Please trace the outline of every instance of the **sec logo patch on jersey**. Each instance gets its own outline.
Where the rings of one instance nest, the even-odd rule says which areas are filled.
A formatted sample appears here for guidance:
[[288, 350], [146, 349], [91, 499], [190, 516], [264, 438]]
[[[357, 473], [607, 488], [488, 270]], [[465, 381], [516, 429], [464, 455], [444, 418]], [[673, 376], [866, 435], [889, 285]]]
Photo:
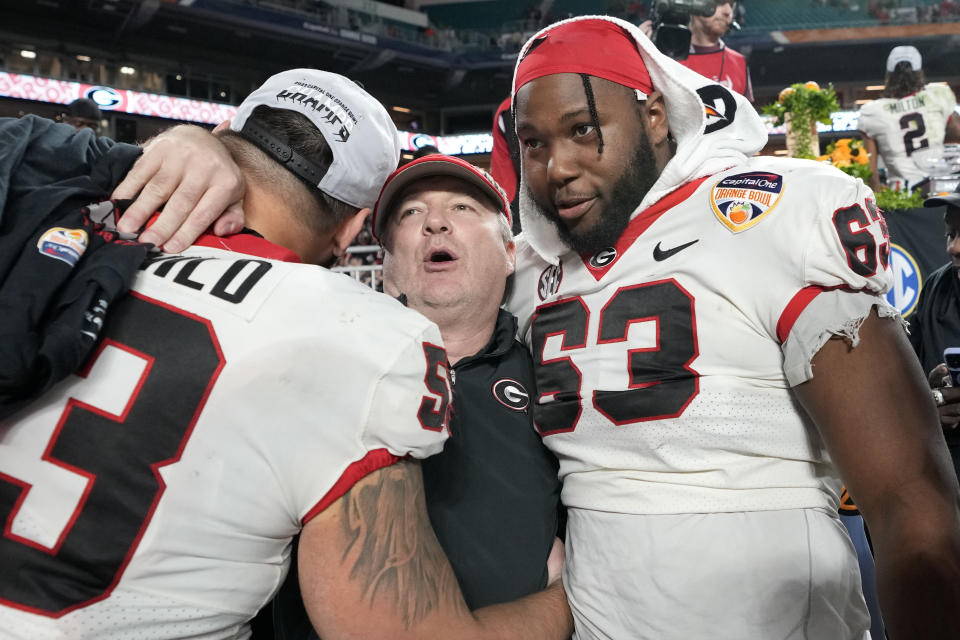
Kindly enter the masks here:
[[749, 172], [728, 176], [718, 181], [711, 191], [710, 196], [711, 207], [720, 222], [734, 233], [748, 229], [758, 223], [774, 209], [782, 196], [784, 183], [782, 175], [765, 172]]
[[563, 277], [562, 265], [551, 265], [545, 269], [541, 274], [538, 281], [538, 295], [541, 301], [555, 294], [558, 290]]

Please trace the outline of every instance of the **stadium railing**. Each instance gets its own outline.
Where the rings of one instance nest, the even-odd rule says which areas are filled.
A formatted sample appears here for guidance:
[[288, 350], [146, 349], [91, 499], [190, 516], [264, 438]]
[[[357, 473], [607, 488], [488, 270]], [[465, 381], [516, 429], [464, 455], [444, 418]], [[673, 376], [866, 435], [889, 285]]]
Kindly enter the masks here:
[[[336, 272], [343, 273], [355, 279], [376, 289], [380, 288], [382, 266], [379, 262], [379, 258], [378, 254], [381, 248], [377, 245], [355, 245], [347, 248], [347, 255], [360, 256], [364, 257], [365, 264], [355, 265], [348, 264], [339, 266], [332, 267], [331, 270]], [[368, 264], [366, 256], [374, 255], [375, 264]]]

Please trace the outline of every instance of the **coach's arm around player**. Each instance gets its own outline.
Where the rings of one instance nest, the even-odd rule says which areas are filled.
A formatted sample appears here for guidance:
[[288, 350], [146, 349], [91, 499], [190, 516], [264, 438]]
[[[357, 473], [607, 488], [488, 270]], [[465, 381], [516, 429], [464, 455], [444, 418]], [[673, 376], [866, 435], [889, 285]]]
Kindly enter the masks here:
[[560, 580], [556, 581], [545, 590], [512, 603], [491, 606], [471, 613], [465, 604], [452, 569], [438, 543], [427, 516], [420, 467], [413, 461], [404, 461], [370, 474], [303, 528], [299, 551], [299, 565], [302, 593], [311, 621], [321, 638], [566, 638], [572, 633], [572, 620]]

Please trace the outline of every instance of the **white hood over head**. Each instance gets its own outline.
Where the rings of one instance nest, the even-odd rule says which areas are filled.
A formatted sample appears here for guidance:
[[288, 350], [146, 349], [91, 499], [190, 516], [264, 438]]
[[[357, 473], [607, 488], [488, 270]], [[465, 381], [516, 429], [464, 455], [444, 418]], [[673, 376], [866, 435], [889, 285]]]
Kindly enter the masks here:
[[[663, 95], [670, 131], [676, 142], [676, 152], [631, 217], [636, 215], [681, 185], [742, 163], [761, 149], [767, 141], [766, 130], [759, 116], [747, 99], [700, 75], [660, 52], [651, 41], [635, 25], [611, 16], [579, 16], [547, 26], [525, 43], [518, 56], [513, 83], [515, 95], [517, 74], [521, 62], [533, 43], [558, 26], [590, 20], [604, 20], [619, 26], [635, 40], [640, 57], [647, 68], [653, 88]], [[523, 174], [521, 157], [520, 218], [524, 238], [541, 257], [555, 265], [570, 249], [561, 239], [553, 223], [539, 214], [531, 201]], [[618, 66], [618, 60], [610, 60], [611, 69]]]

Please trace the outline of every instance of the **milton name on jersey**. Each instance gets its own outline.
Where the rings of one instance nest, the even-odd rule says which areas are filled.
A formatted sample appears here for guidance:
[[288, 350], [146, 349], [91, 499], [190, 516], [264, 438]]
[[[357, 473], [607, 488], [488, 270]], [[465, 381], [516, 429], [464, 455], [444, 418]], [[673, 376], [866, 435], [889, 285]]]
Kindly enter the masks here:
[[895, 314], [879, 296], [892, 282], [888, 267], [889, 245], [885, 224], [868, 188], [837, 170], [803, 161], [754, 158], [746, 164], [684, 185], [634, 217], [616, 245], [588, 257], [569, 252], [555, 266], [545, 261], [520, 236], [516, 287], [508, 306], [521, 319], [520, 334], [532, 350], [537, 376], [534, 423], [560, 460], [564, 505], [626, 513], [681, 513], [820, 507], [836, 509], [840, 486], [827, 479], [832, 468], [818, 433], [799, 409], [788, 388], [811, 377], [810, 359], [832, 332], [854, 335], [859, 321], [876, 305], [883, 316]]

